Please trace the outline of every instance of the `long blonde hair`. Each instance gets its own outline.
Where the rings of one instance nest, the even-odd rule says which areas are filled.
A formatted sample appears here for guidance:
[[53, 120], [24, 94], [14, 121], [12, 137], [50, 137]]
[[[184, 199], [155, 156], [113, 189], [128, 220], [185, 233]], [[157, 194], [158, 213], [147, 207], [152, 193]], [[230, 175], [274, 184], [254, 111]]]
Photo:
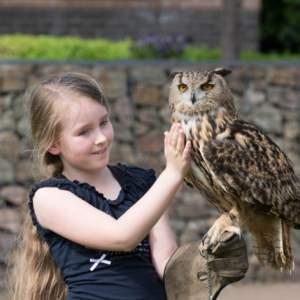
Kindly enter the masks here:
[[[99, 86], [95, 80], [84, 74], [76, 73], [62, 73], [64, 74], [55, 75], [37, 85], [25, 94], [29, 115], [34, 151], [33, 149], [34, 158], [39, 168], [41, 175], [46, 177], [59, 175], [63, 170], [63, 166], [59, 156], [52, 155], [48, 151], [49, 147], [59, 138], [61, 127], [61, 110], [66, 98], [70, 102], [73, 97], [68, 97], [73, 94], [84, 96], [97, 102], [104, 106], [109, 110], [108, 106]], [[36, 227], [33, 225], [28, 207], [26, 205], [24, 221], [21, 231], [19, 242], [10, 259], [9, 266], [10, 274], [9, 279], [9, 284], [11, 288], [12, 300], [64, 300], [66, 297], [66, 287], [61, 273], [50, 254], [48, 245], [46, 241], [38, 235]]]

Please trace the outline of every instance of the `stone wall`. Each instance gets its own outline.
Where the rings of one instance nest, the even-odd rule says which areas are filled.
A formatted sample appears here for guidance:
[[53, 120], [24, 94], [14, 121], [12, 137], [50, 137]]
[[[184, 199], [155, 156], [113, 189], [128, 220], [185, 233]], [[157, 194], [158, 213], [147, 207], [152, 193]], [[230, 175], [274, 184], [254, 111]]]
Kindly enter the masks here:
[[[60, 35], [72, 35], [86, 37], [102, 37], [112, 39], [122, 39], [130, 37], [134, 39], [143, 38], [151, 34], [162, 35], [175, 35], [180, 34], [194, 42], [211, 47], [219, 47], [222, 30], [222, 0], [207, 0], [203, 1], [191, 0], [186, 1], [172, 0], [128, 0], [124, 1], [116, 0], [102, 1], [54, 0], [49, 1], [33, 0], [22, 1], [18, 0], [3, 0], [0, 4], [0, 34], [15, 33]], [[256, 50], [258, 46], [258, 29], [260, 5], [261, 0], [244, 0], [240, 20], [240, 42], [242, 49]]]
[[[170, 81], [169, 75], [173, 70], [194, 69], [211, 69], [213, 65], [187, 65], [172, 63], [149, 63], [129, 62], [88, 65], [46, 64], [0, 64], [0, 229], [0, 278], [3, 286], [6, 259], [20, 226], [20, 209], [25, 202], [30, 184], [35, 180], [31, 158], [31, 145], [23, 100], [24, 89], [41, 78], [53, 73], [72, 70], [87, 73], [93, 76], [101, 83], [105, 93], [108, 97], [112, 110], [112, 118], [115, 130], [115, 142], [111, 160], [153, 168], [159, 173], [164, 165], [163, 148], [163, 131], [169, 127], [169, 112], [167, 102], [168, 88]], [[294, 164], [296, 172], [300, 176], [300, 91], [299, 87], [300, 71], [298, 67], [291, 65], [234, 65], [232, 74], [228, 79], [236, 97], [236, 101], [242, 116], [246, 119], [254, 122], [270, 134], [288, 155]], [[187, 242], [200, 239], [217, 217], [217, 213], [198, 193], [186, 187], [181, 192], [172, 210], [172, 225], [181, 244]], [[293, 246], [296, 259], [296, 271], [292, 276], [273, 272], [260, 266], [250, 253], [251, 266], [246, 280], [287, 280], [291, 281], [300, 279], [300, 235], [293, 232]]]

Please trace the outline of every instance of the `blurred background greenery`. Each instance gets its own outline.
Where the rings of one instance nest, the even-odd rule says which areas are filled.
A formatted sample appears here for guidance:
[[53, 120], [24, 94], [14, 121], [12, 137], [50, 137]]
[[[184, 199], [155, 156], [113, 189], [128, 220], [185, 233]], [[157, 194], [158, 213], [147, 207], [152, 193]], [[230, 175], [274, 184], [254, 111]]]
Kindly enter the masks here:
[[[185, 36], [181, 34], [161, 35], [159, 33], [147, 35], [137, 39], [127, 38], [118, 40], [114, 39], [96, 38], [89, 38], [74, 36], [68, 36], [40, 35], [13, 33], [15, 34], [4, 34], [0, 35], [0, 59], [5, 60], [86, 60], [90, 61], [101, 60], [106, 61], [136, 59], [174, 59], [187, 61], [218, 60], [222, 58], [222, 51], [221, 46], [212, 48], [204, 44], [196, 43], [190, 40]], [[258, 22], [258, 45], [257, 50], [245, 50], [241, 49], [235, 58], [243, 61], [264, 60], [288, 60], [299, 59], [300, 55], [300, 0], [278, 0], [275, 2], [271, 0], [262, 0], [261, 5]], [[229, 45], [240, 41], [228, 41]], [[232, 15], [229, 22], [234, 22]], [[239, 1], [234, 1], [229, 3], [235, 3], [239, 4]]]
[[288, 56], [294, 54], [300, 53], [300, 0], [279, 0], [275, 1], [269, 0], [262, 0], [262, 6], [260, 22], [260, 49], [262, 53], [269, 53], [274, 52]]

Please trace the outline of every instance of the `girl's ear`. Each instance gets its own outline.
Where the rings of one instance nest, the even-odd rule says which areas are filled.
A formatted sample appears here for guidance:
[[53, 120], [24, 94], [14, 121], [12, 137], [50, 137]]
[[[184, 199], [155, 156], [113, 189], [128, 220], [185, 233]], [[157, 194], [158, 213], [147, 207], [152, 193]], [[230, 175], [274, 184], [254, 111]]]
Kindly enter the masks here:
[[60, 149], [58, 145], [58, 143], [54, 143], [53, 145], [48, 148], [48, 152], [53, 155], [59, 155], [60, 153]]

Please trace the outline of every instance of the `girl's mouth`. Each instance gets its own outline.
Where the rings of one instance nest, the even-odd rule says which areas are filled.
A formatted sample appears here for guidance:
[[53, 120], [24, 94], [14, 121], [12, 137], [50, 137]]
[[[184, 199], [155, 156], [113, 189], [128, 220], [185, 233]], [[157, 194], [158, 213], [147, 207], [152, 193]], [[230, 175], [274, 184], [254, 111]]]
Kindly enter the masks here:
[[104, 154], [107, 150], [107, 148], [102, 149], [91, 153], [94, 155]]

